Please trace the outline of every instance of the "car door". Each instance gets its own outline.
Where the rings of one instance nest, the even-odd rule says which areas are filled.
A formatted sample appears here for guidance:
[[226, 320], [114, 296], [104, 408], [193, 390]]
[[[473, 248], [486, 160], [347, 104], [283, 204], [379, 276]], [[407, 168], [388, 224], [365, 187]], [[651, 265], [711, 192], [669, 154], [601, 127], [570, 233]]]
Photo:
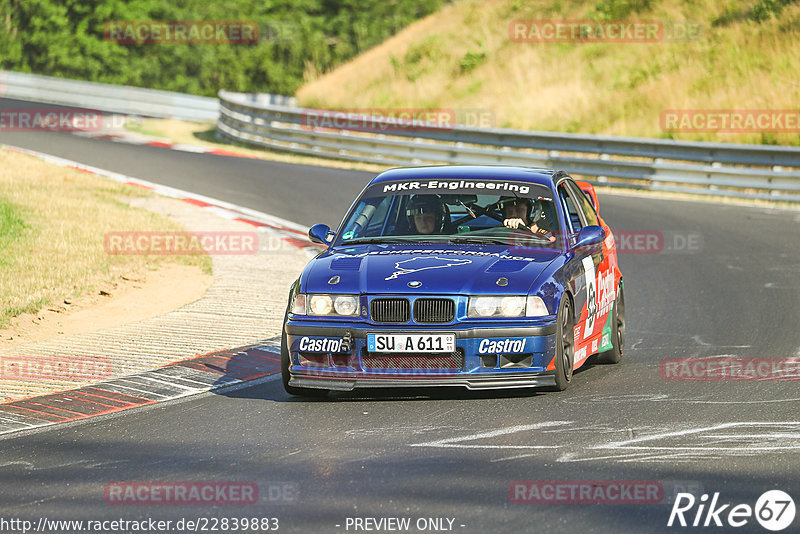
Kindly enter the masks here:
[[575, 183], [571, 182], [568, 186], [574, 189], [573, 193], [577, 196], [588, 223], [601, 226], [606, 231], [606, 238], [593, 256], [596, 263], [595, 267], [596, 275], [596, 307], [595, 318], [592, 332], [584, 331], [584, 335], [588, 335], [587, 339], [592, 339], [588, 351], [589, 355], [599, 351], [611, 349], [611, 319], [620, 281], [620, 276], [614, 239], [610, 229], [599, 217], [591, 200]]
[[[567, 270], [575, 302], [576, 319], [575, 336], [575, 364], [580, 365], [588, 356], [597, 351], [602, 325], [598, 325], [598, 276], [603, 265], [604, 258], [602, 245], [572, 249], [572, 254]], [[557, 191], [566, 224], [566, 238], [568, 246], [572, 248], [581, 229], [585, 226], [598, 224], [597, 216], [588, 200], [570, 178], [565, 178], [558, 183]]]

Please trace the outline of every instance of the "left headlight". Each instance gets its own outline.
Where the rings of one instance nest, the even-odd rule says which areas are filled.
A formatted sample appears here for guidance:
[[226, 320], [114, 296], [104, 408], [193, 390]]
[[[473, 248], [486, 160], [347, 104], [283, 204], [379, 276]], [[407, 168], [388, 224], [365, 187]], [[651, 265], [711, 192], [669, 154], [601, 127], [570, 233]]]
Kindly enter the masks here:
[[547, 315], [547, 309], [541, 298], [537, 296], [477, 296], [469, 298], [468, 313], [468, 317], [473, 318], [496, 317], [519, 317], [523, 316], [532, 317]]
[[303, 315], [328, 316], [357, 316], [359, 313], [359, 300], [357, 295], [300, 294], [295, 297], [291, 313]]

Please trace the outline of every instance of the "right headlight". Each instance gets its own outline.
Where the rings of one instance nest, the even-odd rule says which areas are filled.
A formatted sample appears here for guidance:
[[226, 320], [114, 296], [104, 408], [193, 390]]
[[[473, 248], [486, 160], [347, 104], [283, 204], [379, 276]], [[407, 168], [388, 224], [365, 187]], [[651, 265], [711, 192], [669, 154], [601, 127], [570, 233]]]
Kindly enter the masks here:
[[541, 298], [537, 296], [533, 295], [529, 296], [480, 296], [470, 297], [468, 307], [468, 317], [473, 318], [498, 317], [519, 317], [524, 316], [531, 317], [535, 317], [548, 315], [548, 311], [546, 306]]

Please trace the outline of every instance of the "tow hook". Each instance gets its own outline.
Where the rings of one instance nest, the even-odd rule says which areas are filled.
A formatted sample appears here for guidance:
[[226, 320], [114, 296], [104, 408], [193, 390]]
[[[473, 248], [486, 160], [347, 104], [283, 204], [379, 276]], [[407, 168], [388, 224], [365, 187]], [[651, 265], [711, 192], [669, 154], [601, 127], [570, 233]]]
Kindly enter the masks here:
[[345, 334], [342, 338], [341, 347], [341, 352], [351, 352], [353, 339], [350, 330], [347, 330]]

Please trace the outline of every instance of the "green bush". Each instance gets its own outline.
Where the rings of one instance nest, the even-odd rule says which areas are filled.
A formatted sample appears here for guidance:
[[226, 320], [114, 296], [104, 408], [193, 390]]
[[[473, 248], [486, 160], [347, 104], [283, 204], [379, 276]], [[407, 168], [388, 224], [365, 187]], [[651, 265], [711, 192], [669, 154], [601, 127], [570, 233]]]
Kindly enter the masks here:
[[759, 0], [752, 9], [751, 14], [752, 19], [757, 22], [761, 22], [774, 16], [777, 17], [786, 5], [792, 3], [792, 0]]
[[480, 65], [486, 62], [487, 58], [487, 54], [484, 52], [476, 52], [469, 51], [465, 55], [460, 62], [460, 67], [461, 73], [466, 73], [470, 72]]

